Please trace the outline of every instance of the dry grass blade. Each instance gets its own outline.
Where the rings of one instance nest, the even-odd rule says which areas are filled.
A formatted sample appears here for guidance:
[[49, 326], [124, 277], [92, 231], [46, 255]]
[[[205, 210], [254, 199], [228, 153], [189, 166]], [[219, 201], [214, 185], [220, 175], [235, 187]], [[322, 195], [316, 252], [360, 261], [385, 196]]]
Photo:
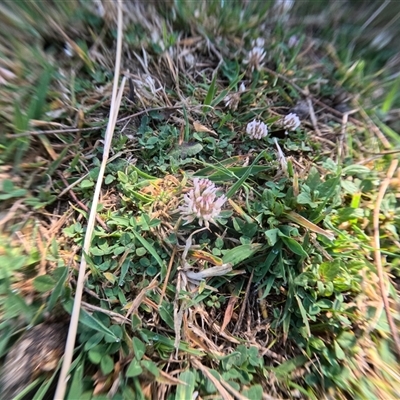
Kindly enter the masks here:
[[[125, 77], [123, 79], [117, 96], [121, 59], [123, 26], [122, 11], [122, 3], [118, 0], [118, 26], [117, 49], [113, 89], [111, 102], [110, 117], [106, 132], [103, 158], [94, 194], [86, 233], [84, 243], [84, 253], [88, 255], [93, 233], [97, 207], [105, 169], [111, 145], [111, 142], [115, 126], [125, 83]], [[74, 302], [65, 350], [63, 362], [54, 399], [59, 400], [64, 399], [68, 375], [72, 360], [76, 337], [79, 317], [86, 270], [86, 260], [84, 255], [82, 255], [77, 284]]]
[[220, 395], [223, 400], [233, 400], [233, 398], [224, 387], [217, 379], [215, 376], [210, 373], [209, 369], [201, 364], [199, 360], [193, 359], [192, 364], [204, 374], [215, 386], [219, 392]]
[[395, 345], [398, 356], [400, 356], [400, 340], [397, 329], [390, 311], [388, 296], [385, 288], [383, 267], [382, 262], [380, 246], [380, 230], [379, 215], [382, 202], [387, 189], [398, 165], [398, 160], [396, 159], [391, 162], [385, 179], [382, 183], [379, 191], [378, 196], [374, 210], [373, 217], [374, 241], [374, 257], [379, 279], [379, 286], [384, 307], [387, 319]]

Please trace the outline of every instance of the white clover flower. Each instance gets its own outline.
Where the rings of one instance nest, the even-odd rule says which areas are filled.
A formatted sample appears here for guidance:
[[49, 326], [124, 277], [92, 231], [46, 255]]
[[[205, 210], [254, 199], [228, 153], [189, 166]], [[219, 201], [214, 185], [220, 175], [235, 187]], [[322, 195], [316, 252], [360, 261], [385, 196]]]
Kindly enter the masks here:
[[300, 120], [296, 113], [290, 113], [284, 117], [282, 122], [283, 126], [283, 128], [287, 131], [292, 131], [297, 129], [300, 125]]
[[232, 93], [225, 96], [224, 101], [226, 107], [234, 111], [236, 110], [240, 101], [240, 93], [236, 92], [237, 93]]
[[142, 97], [149, 100], [153, 100], [155, 96], [162, 88], [160, 85], [157, 89], [156, 85], [157, 83], [154, 78], [147, 74], [145, 75], [140, 76], [140, 79], [133, 79], [134, 84], [135, 83], [137, 95], [141, 98]]
[[249, 52], [247, 57], [244, 61], [244, 63], [249, 65], [252, 71], [255, 69], [255, 70], [259, 70], [259, 68], [263, 65], [262, 61], [263, 61], [266, 55], [264, 48], [265, 43], [264, 39], [260, 38], [256, 38], [258, 39], [252, 41], [252, 45], [253, 47]]
[[252, 41], [252, 46], [254, 47], [263, 48], [265, 45], [265, 40], [262, 38], [258, 38]]
[[287, 13], [291, 10], [294, 5], [295, 1], [293, 0], [275, 0], [274, 6], [273, 8], [275, 12], [275, 13], [280, 14], [282, 15]]
[[290, 37], [288, 41], [288, 46], [289, 48], [293, 48], [297, 46], [299, 44], [299, 40], [300, 41], [298, 36], [297, 35], [294, 35], [290, 36]]
[[187, 66], [190, 67], [194, 66], [196, 64], [196, 60], [192, 53], [188, 53], [184, 55], [184, 61]]
[[246, 128], [246, 132], [251, 139], [261, 139], [267, 136], [268, 134], [268, 129], [266, 124], [261, 121], [254, 119], [254, 120], [248, 123]]
[[240, 102], [240, 97], [242, 93], [246, 90], [246, 88], [243, 81], [239, 87], [239, 88], [238, 92], [228, 94], [224, 99], [225, 106], [230, 109], [234, 111], [236, 110]]
[[219, 197], [216, 196], [217, 188], [213, 182], [208, 179], [203, 179], [193, 178], [193, 187], [184, 197], [184, 204], [178, 208], [184, 220], [188, 223], [192, 222], [197, 218], [200, 226], [204, 225], [208, 228], [210, 222], [216, 223], [215, 219], [220, 215], [222, 207], [227, 200], [227, 196], [223, 195]]

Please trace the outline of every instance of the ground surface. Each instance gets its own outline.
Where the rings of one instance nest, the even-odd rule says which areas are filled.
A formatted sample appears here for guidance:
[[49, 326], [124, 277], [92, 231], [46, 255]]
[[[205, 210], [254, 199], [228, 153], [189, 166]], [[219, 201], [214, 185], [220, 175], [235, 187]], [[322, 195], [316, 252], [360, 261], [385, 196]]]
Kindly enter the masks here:
[[[287, 398], [336, 399], [392, 399], [400, 397], [397, 286], [399, 274], [399, 198], [400, 172], [398, 165], [400, 97], [399, 59], [395, 41], [398, 12], [395, 2], [365, 3], [355, 12], [353, 3], [299, 4], [290, 9], [289, 2], [208, 2], [122, 3], [123, 23], [118, 22], [118, 5], [110, 2], [22, 2], [0, 5], [0, 122], [0, 278], [2, 386], [4, 400], [30, 393], [37, 400], [53, 394], [57, 379], [74, 301], [81, 312], [65, 399], [276, 399]], [[114, 67], [120, 60], [123, 86], [120, 105], [113, 93]], [[108, 149], [107, 123], [116, 125], [103, 178], [102, 161]], [[101, 184], [93, 235], [89, 215], [96, 198], [95, 186]], [[81, 302], [79, 268], [85, 279]], [[123, 41], [118, 57], [118, 37]]]

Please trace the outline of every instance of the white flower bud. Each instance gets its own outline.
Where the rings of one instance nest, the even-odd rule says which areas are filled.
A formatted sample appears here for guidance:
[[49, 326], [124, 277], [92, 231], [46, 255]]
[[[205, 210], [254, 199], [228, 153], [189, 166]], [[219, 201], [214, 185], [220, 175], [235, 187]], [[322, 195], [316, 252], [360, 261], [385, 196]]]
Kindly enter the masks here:
[[266, 124], [261, 121], [254, 119], [254, 120], [248, 123], [246, 128], [246, 132], [251, 139], [261, 139], [267, 136], [268, 134], [268, 129]]

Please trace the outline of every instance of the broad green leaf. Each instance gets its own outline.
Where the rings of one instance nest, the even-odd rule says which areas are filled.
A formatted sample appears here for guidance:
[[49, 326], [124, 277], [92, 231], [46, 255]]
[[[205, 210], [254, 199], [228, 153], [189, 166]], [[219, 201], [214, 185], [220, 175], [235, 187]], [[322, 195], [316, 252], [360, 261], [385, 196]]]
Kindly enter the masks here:
[[363, 165], [359, 165], [355, 164], [356, 165], [351, 165], [347, 167], [343, 168], [342, 173], [347, 175], [362, 174], [367, 174], [371, 173], [371, 169]]
[[174, 329], [174, 320], [172, 314], [172, 312], [168, 308], [166, 302], [163, 302], [159, 308], [158, 311], [162, 320], [172, 329]]
[[230, 263], [234, 266], [245, 260], [263, 248], [262, 244], [254, 243], [252, 244], [240, 245], [232, 249], [228, 250], [224, 253], [223, 260], [224, 264]]
[[98, 332], [93, 335], [92, 334], [87, 342], [86, 342], [84, 347], [85, 351], [88, 351], [95, 347], [98, 343], [99, 344], [104, 337], [104, 334]]
[[104, 355], [101, 360], [100, 364], [102, 373], [105, 375], [107, 375], [111, 373], [114, 369], [114, 362], [112, 358], [108, 355]]
[[156, 377], [160, 376], [160, 372], [157, 366], [153, 361], [149, 360], [142, 360], [141, 363], [142, 367], [146, 368], [149, 372], [150, 372]]
[[298, 368], [304, 366], [304, 364], [308, 361], [308, 357], [301, 355], [300, 355], [286, 361], [281, 364], [277, 367], [273, 369], [273, 370], [277, 376], [277, 377], [285, 379], [294, 371]]
[[141, 360], [142, 359], [144, 355], [146, 350], [146, 346], [139, 338], [135, 337], [133, 337], [132, 342], [135, 356], [137, 360]]
[[36, 290], [43, 293], [49, 291], [55, 287], [56, 283], [54, 279], [51, 276], [47, 275], [41, 275], [37, 277], [33, 280], [33, 285], [35, 289]]
[[88, 357], [89, 359], [92, 363], [97, 365], [100, 364], [100, 363], [102, 359], [104, 354], [101, 353], [97, 350], [99, 349], [90, 349], [88, 353]]
[[80, 187], [84, 189], [93, 187], [94, 186], [94, 182], [88, 179], [84, 179], [80, 184]]
[[73, 400], [80, 399], [82, 395], [83, 389], [83, 384], [82, 380], [83, 378], [84, 364], [82, 361], [76, 368], [73, 374], [72, 382], [71, 382], [68, 393], [66, 397], [66, 400]]
[[303, 248], [300, 243], [299, 243], [295, 240], [294, 239], [281, 234], [279, 234], [279, 235], [284, 243], [293, 253], [305, 258], [309, 256], [308, 255], [307, 253]]
[[122, 171], [117, 171], [118, 180], [122, 183], [125, 184], [127, 184], [129, 180], [128, 176]]
[[253, 400], [259, 400], [263, 399], [263, 388], [261, 385], [257, 384], [252, 386], [248, 389], [243, 390], [242, 394], [247, 398]]
[[176, 389], [176, 391], [175, 400], [183, 400], [192, 399], [194, 390], [195, 390], [195, 374], [189, 370], [181, 373], [180, 374], [178, 378], [181, 381], [185, 383], [183, 384], [179, 384]]
[[336, 340], [334, 342], [334, 346], [335, 354], [338, 360], [345, 360], [346, 358], [346, 356], [344, 352]]
[[131, 362], [126, 372], [126, 376], [129, 377], [135, 377], [140, 375], [143, 371], [139, 361], [135, 358], [131, 361]]
[[322, 263], [319, 267], [319, 275], [320, 273], [322, 279], [326, 282], [333, 281], [340, 273], [341, 266], [340, 264], [340, 260], [335, 260], [333, 261], [327, 261]]
[[79, 321], [86, 326], [92, 329], [105, 334], [106, 335], [110, 335], [115, 341], [119, 341], [119, 337], [118, 339], [113, 332], [109, 329], [100, 321], [85, 311], [85, 310], [81, 309], [80, 314]]

